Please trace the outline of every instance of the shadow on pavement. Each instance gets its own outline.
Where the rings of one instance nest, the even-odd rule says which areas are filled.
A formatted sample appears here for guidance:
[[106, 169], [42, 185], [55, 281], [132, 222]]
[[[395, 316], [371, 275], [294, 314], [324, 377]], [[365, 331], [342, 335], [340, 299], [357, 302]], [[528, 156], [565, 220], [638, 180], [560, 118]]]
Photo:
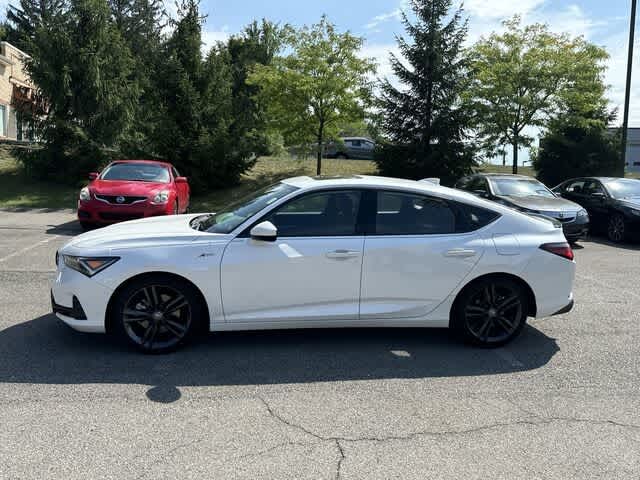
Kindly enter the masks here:
[[154, 386], [147, 394], [152, 401], [170, 402], [179, 397], [176, 386], [254, 385], [359, 380], [492, 375], [536, 369], [546, 365], [559, 350], [556, 341], [530, 325], [510, 347], [508, 354], [462, 345], [452, 338], [447, 330], [421, 329], [344, 329], [243, 332], [213, 334], [176, 353], [163, 356], [146, 356], [131, 350], [117, 339], [110, 336], [83, 334], [71, 330], [50, 314], [0, 331], [0, 382], [13, 383], [58, 384], [110, 383], [123, 384], [143, 384]]
[[82, 233], [83, 231], [78, 221], [74, 220], [68, 222], [57, 225], [48, 225], [45, 233], [48, 234], [64, 236], [74, 236]]

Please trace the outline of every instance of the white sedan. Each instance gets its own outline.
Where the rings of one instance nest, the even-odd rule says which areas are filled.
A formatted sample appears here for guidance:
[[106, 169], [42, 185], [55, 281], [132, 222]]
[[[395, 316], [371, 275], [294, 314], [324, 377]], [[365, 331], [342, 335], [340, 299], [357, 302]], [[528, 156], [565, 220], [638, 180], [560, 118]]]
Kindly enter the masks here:
[[292, 178], [270, 186], [214, 214], [160, 217], [122, 223], [75, 237], [56, 254], [57, 272], [50, 299], [56, 316], [75, 329], [87, 332], [115, 332], [143, 352], [166, 352], [207, 331], [332, 327], [451, 327], [464, 341], [483, 346], [500, 346], [517, 337], [529, 317], [546, 317], [572, 309], [575, 262], [559, 223], [545, 217], [527, 215], [471, 195], [431, 183], [365, 176], [336, 178]]

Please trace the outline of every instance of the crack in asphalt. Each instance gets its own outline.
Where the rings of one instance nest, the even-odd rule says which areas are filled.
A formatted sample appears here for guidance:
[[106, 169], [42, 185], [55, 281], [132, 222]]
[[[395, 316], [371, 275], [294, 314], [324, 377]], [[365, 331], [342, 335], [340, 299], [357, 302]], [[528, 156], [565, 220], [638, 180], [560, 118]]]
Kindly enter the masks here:
[[316, 433], [303, 426], [288, 419], [276, 412], [270, 404], [262, 397], [256, 397], [262, 402], [269, 415], [288, 427], [293, 428], [324, 442], [334, 442], [338, 450], [339, 457], [337, 461], [335, 473], [335, 480], [341, 479], [341, 471], [343, 464], [346, 460], [346, 455], [342, 443], [350, 443], [367, 442], [382, 443], [392, 441], [403, 441], [412, 440], [419, 437], [441, 437], [459, 435], [465, 435], [507, 427], [524, 425], [533, 426], [545, 426], [556, 422], [579, 423], [587, 423], [593, 425], [609, 425], [624, 428], [640, 430], [640, 425], [627, 424], [611, 420], [603, 420], [556, 416], [550, 417], [544, 417], [526, 410], [510, 401], [510, 403], [533, 418], [506, 422], [498, 422], [462, 430], [453, 430], [435, 431], [425, 430], [413, 432], [401, 435], [349, 437], [339, 436], [327, 436]]

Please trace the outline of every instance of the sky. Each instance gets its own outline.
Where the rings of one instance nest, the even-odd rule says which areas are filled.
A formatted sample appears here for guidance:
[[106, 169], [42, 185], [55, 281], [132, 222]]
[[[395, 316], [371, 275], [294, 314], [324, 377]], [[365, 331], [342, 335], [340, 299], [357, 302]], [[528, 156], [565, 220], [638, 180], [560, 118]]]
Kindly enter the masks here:
[[[395, 36], [404, 34], [400, 19], [400, 11], [407, 8], [407, 0], [225, 0], [204, 0], [201, 5], [203, 11], [207, 16], [203, 38], [208, 45], [218, 40], [223, 40], [254, 19], [267, 18], [273, 21], [298, 25], [315, 23], [323, 13], [341, 30], [347, 30], [365, 38], [364, 55], [378, 60], [378, 76], [387, 76], [391, 74], [388, 61], [388, 53], [397, 51]], [[548, 24], [553, 31], [582, 35], [590, 41], [605, 48], [610, 54], [606, 79], [610, 87], [608, 94], [612, 107], [619, 108], [619, 120], [621, 124], [626, 70], [629, 19], [631, 0], [466, 0], [464, 4], [465, 14], [469, 20], [469, 43], [493, 31], [500, 30], [503, 19], [519, 14], [526, 23], [540, 22]], [[636, 41], [635, 70], [631, 102], [630, 125], [640, 128], [640, 29]]]

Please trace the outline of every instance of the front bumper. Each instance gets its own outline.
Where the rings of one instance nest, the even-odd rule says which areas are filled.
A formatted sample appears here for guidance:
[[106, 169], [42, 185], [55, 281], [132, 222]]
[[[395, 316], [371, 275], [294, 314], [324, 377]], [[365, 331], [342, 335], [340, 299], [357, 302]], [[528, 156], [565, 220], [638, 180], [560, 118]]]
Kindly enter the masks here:
[[106, 225], [124, 221], [156, 216], [168, 215], [171, 211], [169, 204], [155, 205], [149, 201], [128, 205], [115, 205], [92, 199], [88, 201], [78, 201], [77, 215], [80, 222]]
[[579, 218], [571, 222], [563, 223], [563, 232], [565, 236], [568, 240], [576, 240], [582, 238], [586, 236], [589, 230], [590, 224], [588, 217], [583, 219]]
[[82, 274], [63, 266], [59, 267], [51, 286], [51, 303], [54, 314], [66, 324], [79, 331], [97, 333], [103, 333], [107, 330], [105, 323], [107, 307], [113, 291], [100, 283], [93, 278], [89, 278]]

